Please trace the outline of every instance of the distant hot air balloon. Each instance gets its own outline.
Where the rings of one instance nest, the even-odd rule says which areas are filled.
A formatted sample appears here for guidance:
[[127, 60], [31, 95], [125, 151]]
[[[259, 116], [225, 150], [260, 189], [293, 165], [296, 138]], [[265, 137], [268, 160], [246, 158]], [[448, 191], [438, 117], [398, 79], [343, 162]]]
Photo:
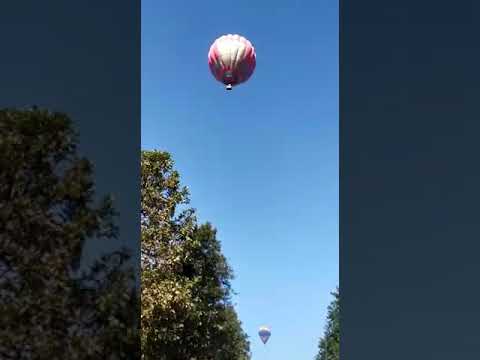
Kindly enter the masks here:
[[258, 333], [260, 338], [265, 345], [269, 339], [271, 335], [271, 332], [269, 328], [265, 326], [260, 327], [260, 328]]
[[239, 35], [228, 34], [220, 37], [214, 41], [210, 48], [208, 55], [208, 61], [210, 69], [215, 78], [226, 86], [226, 90], [232, 90], [232, 87], [242, 83], [248, 80], [254, 72], [256, 65], [256, 55], [255, 50], [250, 41]]

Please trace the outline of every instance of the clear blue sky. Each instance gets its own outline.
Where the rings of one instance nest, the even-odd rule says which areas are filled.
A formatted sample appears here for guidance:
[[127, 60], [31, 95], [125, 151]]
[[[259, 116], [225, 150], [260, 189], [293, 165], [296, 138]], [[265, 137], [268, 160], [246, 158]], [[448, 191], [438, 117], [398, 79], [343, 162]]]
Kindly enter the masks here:
[[[310, 359], [316, 354], [318, 338], [322, 333], [331, 292], [338, 283], [338, 0], [284, 1], [169, 1], [143, 0], [142, 5], [142, 148], [165, 150], [172, 154], [185, 185], [190, 188], [192, 204], [197, 210], [200, 221], [211, 221], [217, 229], [224, 252], [235, 272], [234, 289], [239, 293], [235, 300], [244, 329], [250, 336], [253, 359], [299, 360]], [[211, 76], [207, 64], [207, 53], [212, 41], [225, 33], [238, 33], [252, 41], [257, 53], [257, 69], [249, 82], [228, 92]], [[272, 334], [266, 354], [257, 334], [258, 327], [264, 324], [271, 325]]]

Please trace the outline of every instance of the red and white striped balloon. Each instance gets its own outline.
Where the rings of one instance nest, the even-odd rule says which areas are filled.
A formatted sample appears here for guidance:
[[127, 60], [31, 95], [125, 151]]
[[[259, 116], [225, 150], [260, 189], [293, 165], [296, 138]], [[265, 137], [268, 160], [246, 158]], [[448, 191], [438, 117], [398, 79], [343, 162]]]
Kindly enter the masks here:
[[208, 61], [210, 69], [215, 78], [226, 86], [226, 90], [231, 90], [233, 86], [243, 83], [249, 79], [255, 70], [256, 64], [256, 55], [255, 50], [250, 41], [239, 35], [228, 34], [220, 37], [214, 41], [210, 48], [208, 55]]

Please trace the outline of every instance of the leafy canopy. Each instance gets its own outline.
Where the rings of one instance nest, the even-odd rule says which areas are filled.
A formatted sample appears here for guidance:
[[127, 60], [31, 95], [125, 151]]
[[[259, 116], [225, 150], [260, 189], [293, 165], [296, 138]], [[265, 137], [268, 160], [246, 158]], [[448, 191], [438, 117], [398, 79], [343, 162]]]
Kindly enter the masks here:
[[67, 115], [34, 108], [29, 110], [0, 109], [0, 245], [0, 355], [1, 359], [127, 359], [136, 351], [135, 325], [135, 309], [137, 298], [130, 285], [133, 274], [124, 266], [129, 256], [124, 251], [108, 254], [98, 259], [91, 268], [78, 275], [83, 247], [87, 239], [117, 238], [118, 230], [114, 223], [115, 213], [112, 200], [106, 196], [99, 204], [94, 201], [93, 167], [91, 162], [77, 155], [77, 136]]
[[315, 359], [318, 360], [339, 360], [340, 332], [340, 314], [339, 291], [338, 287], [332, 294], [334, 298], [330, 304], [328, 308], [327, 317], [327, 323], [325, 328], [323, 337], [320, 339], [319, 346], [319, 351]]
[[230, 282], [234, 276], [221, 251], [221, 246], [216, 237], [216, 231], [210, 224], [198, 225], [194, 210], [188, 207], [189, 201], [188, 189], [180, 184], [180, 176], [173, 166], [173, 161], [169, 153], [158, 151], [143, 151], [141, 165], [142, 170], [141, 189], [141, 216], [142, 238], [141, 250], [142, 276], [142, 302], [141, 325], [142, 359], [176, 360], [197, 359], [240, 360], [249, 359], [249, 344], [230, 300], [232, 292]]

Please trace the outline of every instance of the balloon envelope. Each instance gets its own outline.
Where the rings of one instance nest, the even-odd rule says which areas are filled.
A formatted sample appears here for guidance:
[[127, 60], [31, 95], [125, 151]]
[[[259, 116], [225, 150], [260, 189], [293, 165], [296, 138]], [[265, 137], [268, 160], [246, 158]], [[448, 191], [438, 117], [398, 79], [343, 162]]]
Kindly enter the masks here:
[[245, 82], [252, 76], [256, 66], [256, 55], [255, 50], [250, 41], [239, 35], [228, 34], [220, 37], [214, 41], [210, 48], [208, 55], [208, 61], [210, 70], [214, 77], [225, 85], [229, 91], [232, 87]]
[[271, 332], [269, 328], [264, 326], [260, 327], [260, 328], [258, 333], [260, 338], [265, 345], [267, 341], [268, 341], [271, 335]]

